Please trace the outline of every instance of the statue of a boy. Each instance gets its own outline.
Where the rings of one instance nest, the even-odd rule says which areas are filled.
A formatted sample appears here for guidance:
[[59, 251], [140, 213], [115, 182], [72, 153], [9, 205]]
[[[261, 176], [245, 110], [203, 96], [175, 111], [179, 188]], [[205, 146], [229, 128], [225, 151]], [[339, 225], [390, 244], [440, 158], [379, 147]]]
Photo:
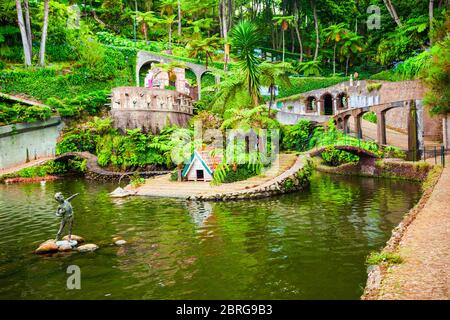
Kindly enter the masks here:
[[71, 240], [73, 221], [74, 220], [73, 215], [73, 210], [72, 206], [69, 201], [79, 194], [79, 193], [73, 195], [66, 199], [65, 199], [61, 192], [57, 192], [55, 195], [55, 199], [59, 204], [56, 213], [56, 217], [62, 217], [61, 223], [55, 241], [58, 241], [67, 222], [69, 225], [69, 241]]

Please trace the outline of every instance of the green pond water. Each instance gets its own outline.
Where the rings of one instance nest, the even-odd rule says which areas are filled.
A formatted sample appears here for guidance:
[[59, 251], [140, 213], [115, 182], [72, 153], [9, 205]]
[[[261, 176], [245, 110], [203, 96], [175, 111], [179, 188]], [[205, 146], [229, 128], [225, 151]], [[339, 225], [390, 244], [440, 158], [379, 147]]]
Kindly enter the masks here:
[[[114, 185], [89, 182], [80, 178], [70, 178], [44, 184], [0, 185], [0, 299], [359, 299], [367, 279], [365, 260], [370, 251], [382, 248], [400, 219], [418, 200], [421, 194], [419, 185], [412, 182], [355, 177], [345, 177], [314, 174], [309, 190], [263, 200], [226, 203], [202, 203], [179, 200], [140, 197], [125, 199], [111, 199], [107, 194], [114, 189]], [[75, 219], [74, 234], [84, 236], [88, 242], [97, 243], [101, 248], [93, 253], [75, 253], [40, 256], [33, 253], [39, 243], [55, 236], [59, 221], [54, 215], [57, 204], [53, 198], [56, 191], [62, 191], [66, 196], [80, 191], [79, 196], [73, 200]], [[69, 265], [78, 265], [81, 270], [81, 290], [68, 290], [66, 284]], [[118, 234], [129, 242], [123, 248], [112, 245], [112, 238]]]

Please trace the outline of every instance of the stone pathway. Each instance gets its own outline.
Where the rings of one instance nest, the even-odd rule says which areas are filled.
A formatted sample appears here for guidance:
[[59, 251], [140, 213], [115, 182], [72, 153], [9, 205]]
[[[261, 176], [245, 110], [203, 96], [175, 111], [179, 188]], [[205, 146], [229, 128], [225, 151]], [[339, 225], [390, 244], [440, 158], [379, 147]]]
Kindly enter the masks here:
[[44, 157], [34, 160], [32, 160], [29, 162], [21, 164], [15, 166], [2, 169], [0, 169], [0, 176], [16, 172], [26, 168], [43, 164], [55, 158], [52, 156], [48, 156], [50, 157]]
[[[408, 138], [407, 134], [402, 133], [388, 128], [386, 128], [386, 134], [387, 144], [398, 147], [404, 150], [408, 149]], [[377, 125], [366, 120], [362, 120], [361, 122], [363, 138], [376, 141], [377, 139]], [[435, 146], [439, 146], [438, 142], [429, 141], [425, 141], [425, 147], [430, 148]], [[353, 121], [350, 121], [350, 129], [354, 131], [354, 125]]]
[[[218, 186], [213, 186], [208, 182], [198, 182], [190, 181], [178, 182], [170, 181], [170, 175], [166, 175], [160, 176], [146, 180], [145, 184], [133, 190], [137, 192], [136, 195], [160, 197], [185, 198], [197, 195], [208, 195], [220, 193], [236, 192], [241, 190], [250, 189], [261, 185], [280, 175], [293, 166], [297, 158], [296, 154], [280, 154], [278, 166], [273, 166], [263, 174], [246, 180], [232, 183], [225, 183]], [[129, 184], [124, 190], [131, 190], [132, 188]]]
[[441, 299], [446, 300], [450, 299], [450, 166], [446, 166], [429, 199], [405, 232], [399, 245], [399, 253], [404, 261], [400, 264], [390, 267], [388, 271], [384, 273], [379, 294], [377, 299]]

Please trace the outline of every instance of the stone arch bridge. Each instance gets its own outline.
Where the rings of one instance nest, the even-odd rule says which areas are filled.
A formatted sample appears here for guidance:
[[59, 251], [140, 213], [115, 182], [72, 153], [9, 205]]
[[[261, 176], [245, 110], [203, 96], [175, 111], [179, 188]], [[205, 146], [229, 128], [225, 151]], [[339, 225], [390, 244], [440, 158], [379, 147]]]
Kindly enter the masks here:
[[[359, 147], [350, 145], [333, 145], [332, 147], [335, 149], [345, 151], [351, 153], [360, 157], [361, 158], [369, 158], [376, 159], [381, 157], [379, 155], [375, 153]], [[329, 146], [327, 147], [322, 147], [314, 150], [309, 153], [311, 157], [313, 157], [321, 155]]]
[[337, 126], [337, 128], [342, 130], [346, 133], [350, 133], [349, 118], [353, 117], [355, 131], [358, 138], [362, 139], [362, 131], [361, 120], [363, 115], [368, 112], [374, 112], [377, 117], [377, 143], [383, 146], [387, 144], [386, 133], [386, 112], [395, 108], [403, 108], [407, 109], [407, 124], [408, 146], [408, 151], [417, 153], [423, 144], [423, 110], [418, 108], [418, 104], [421, 104], [421, 100], [405, 100], [364, 107], [354, 108], [340, 112], [333, 117]]

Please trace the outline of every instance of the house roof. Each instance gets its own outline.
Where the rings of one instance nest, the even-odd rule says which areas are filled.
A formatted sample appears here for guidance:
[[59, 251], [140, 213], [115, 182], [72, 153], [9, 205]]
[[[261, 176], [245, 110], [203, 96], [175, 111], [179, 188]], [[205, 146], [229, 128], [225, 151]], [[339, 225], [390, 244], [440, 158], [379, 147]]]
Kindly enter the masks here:
[[205, 148], [207, 149], [199, 150], [195, 150], [191, 156], [190, 160], [186, 165], [182, 173], [183, 178], [189, 172], [191, 168], [195, 158], [197, 158], [203, 166], [208, 173], [212, 175], [214, 170], [222, 161], [223, 156], [218, 154], [214, 155], [211, 154], [214, 149], [215, 148]]

